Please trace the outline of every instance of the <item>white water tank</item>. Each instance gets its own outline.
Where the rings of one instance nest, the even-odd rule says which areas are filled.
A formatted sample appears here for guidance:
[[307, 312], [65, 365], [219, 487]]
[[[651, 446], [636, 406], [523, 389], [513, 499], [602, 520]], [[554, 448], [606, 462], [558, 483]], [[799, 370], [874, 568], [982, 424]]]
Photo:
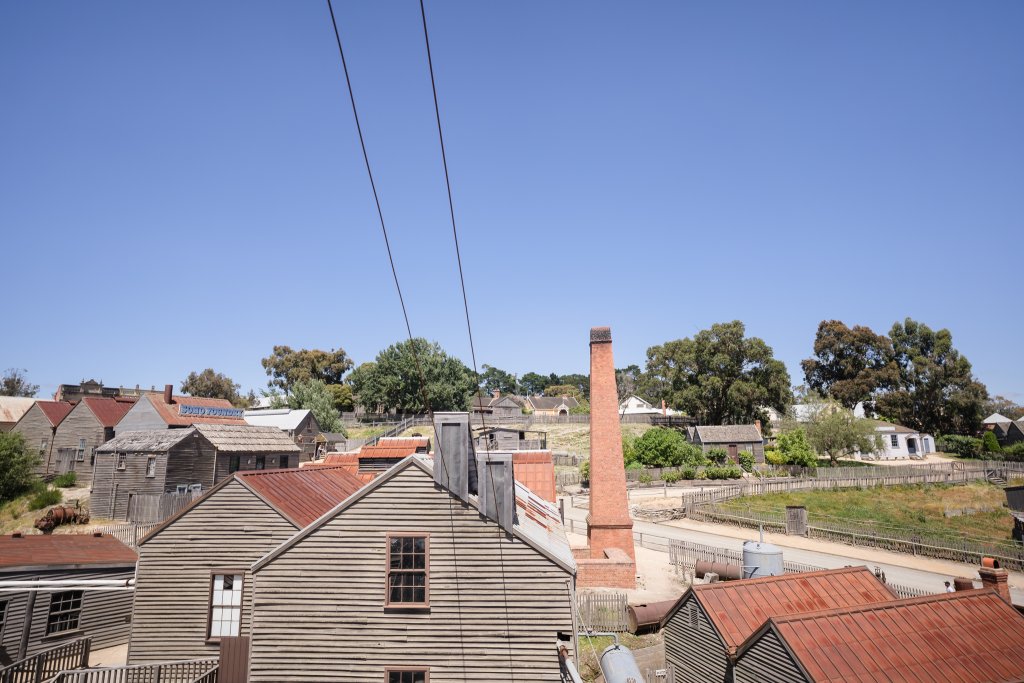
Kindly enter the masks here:
[[746, 541], [743, 545], [743, 578], [756, 578], [782, 575], [784, 571], [782, 550], [778, 547], [764, 542], [752, 541]]

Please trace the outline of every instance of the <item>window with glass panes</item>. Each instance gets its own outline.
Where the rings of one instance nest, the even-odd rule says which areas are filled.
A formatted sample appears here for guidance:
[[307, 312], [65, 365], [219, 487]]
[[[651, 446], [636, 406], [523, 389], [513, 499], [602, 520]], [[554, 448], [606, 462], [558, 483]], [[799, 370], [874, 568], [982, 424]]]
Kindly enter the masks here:
[[429, 539], [428, 535], [412, 534], [388, 534], [387, 571], [387, 589], [386, 604], [392, 606], [426, 606], [429, 601], [428, 575], [429, 571]]
[[899, 447], [898, 435], [890, 435], [890, 440], [891, 448], [895, 449]]
[[46, 631], [47, 635], [78, 629], [81, 611], [83, 591], [65, 591], [52, 594], [49, 609]]
[[210, 621], [209, 638], [215, 638], [239, 635], [240, 629], [241, 603], [243, 580], [242, 574], [213, 574], [212, 579], [210, 609]]
[[387, 673], [386, 683], [429, 683], [429, 673], [425, 670], [388, 670]]

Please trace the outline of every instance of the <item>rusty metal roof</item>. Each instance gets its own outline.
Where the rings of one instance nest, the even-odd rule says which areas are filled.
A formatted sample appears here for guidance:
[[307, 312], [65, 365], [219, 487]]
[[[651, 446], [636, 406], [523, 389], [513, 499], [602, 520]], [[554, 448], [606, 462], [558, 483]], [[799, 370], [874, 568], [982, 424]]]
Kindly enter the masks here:
[[897, 596], [864, 566], [797, 573], [762, 578], [695, 585], [681, 597], [676, 607], [666, 615], [665, 622], [669, 621], [691, 592], [700, 604], [721, 636], [728, 650], [732, 652], [771, 617], [820, 611], [829, 609], [880, 603], [894, 600]]
[[54, 427], [58, 426], [63, 419], [68, 415], [75, 405], [74, 403], [66, 401], [45, 401], [39, 400], [37, 404], [41, 411]]
[[93, 413], [102, 426], [113, 428], [137, 401], [137, 397], [85, 397], [81, 400]]
[[74, 534], [39, 535], [41, 534], [20, 536], [8, 535], [0, 537], [0, 570], [32, 568], [70, 568], [92, 566], [117, 566], [134, 567], [138, 554], [117, 539], [110, 535]]
[[991, 590], [970, 590], [887, 602], [879, 604], [773, 618], [742, 647], [739, 658], [770, 628], [778, 634], [811, 681], [818, 683], [905, 681], [954, 681], [966, 683], [1006, 683], [1024, 681], [1024, 617]]
[[514, 479], [538, 496], [552, 503], [557, 502], [554, 467], [551, 450], [541, 450], [537, 451], [512, 451]]
[[188, 415], [180, 415], [180, 406], [186, 406], [227, 409], [234, 409], [233, 405], [227, 399], [208, 398], [185, 396], [173, 396], [171, 404], [165, 403], [162, 394], [156, 393], [151, 393], [139, 400], [149, 400], [159, 415], [170, 426], [188, 426], [202, 424], [214, 424], [247, 425], [243, 417], [223, 417]]
[[362, 486], [363, 482], [344, 467], [319, 466], [298, 469], [268, 470], [237, 472], [235, 477], [301, 529], [307, 526], [350, 496]]
[[24, 397], [0, 396], [0, 423], [16, 423], [32, 406], [36, 402], [36, 398]]
[[364, 445], [360, 450], [360, 457], [385, 458], [394, 458], [398, 460], [413, 454], [417, 453], [417, 449], [428, 449], [430, 442], [428, 437], [396, 437], [394, 438], [383, 438], [373, 445]]

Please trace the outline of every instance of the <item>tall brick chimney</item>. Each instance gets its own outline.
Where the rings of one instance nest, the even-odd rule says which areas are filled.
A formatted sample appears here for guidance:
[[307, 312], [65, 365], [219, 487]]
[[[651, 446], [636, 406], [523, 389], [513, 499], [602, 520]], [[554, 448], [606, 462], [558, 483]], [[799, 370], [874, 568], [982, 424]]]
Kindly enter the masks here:
[[591, 365], [590, 370], [591, 437], [590, 456], [590, 513], [588, 517], [588, 536], [592, 559], [604, 559], [608, 549], [617, 548], [626, 553], [636, 563], [627, 493], [617, 392], [610, 327], [597, 327], [590, 330]]
[[164, 388], [163, 399], [166, 404], [172, 404], [173, 385], [167, 383]]
[[987, 557], [982, 559], [982, 565], [979, 572], [983, 588], [989, 588], [993, 589], [1006, 601], [1012, 605], [1012, 601], [1008, 584], [1008, 573], [1006, 569], [1000, 568], [998, 561]]

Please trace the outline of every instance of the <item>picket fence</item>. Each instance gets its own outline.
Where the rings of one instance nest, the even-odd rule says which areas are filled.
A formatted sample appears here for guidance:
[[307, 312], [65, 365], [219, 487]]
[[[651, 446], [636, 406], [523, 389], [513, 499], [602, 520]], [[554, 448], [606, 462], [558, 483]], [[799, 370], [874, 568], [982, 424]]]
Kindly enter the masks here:
[[154, 529], [160, 525], [160, 522], [141, 524], [129, 522], [93, 527], [82, 532], [83, 533], [93, 533], [97, 532], [112, 536], [116, 538], [126, 545], [132, 548], [137, 548], [138, 542]]
[[577, 607], [582, 628], [587, 631], [625, 632], [629, 630], [628, 601], [626, 593], [618, 591], [600, 592], [583, 591], [576, 594]]

